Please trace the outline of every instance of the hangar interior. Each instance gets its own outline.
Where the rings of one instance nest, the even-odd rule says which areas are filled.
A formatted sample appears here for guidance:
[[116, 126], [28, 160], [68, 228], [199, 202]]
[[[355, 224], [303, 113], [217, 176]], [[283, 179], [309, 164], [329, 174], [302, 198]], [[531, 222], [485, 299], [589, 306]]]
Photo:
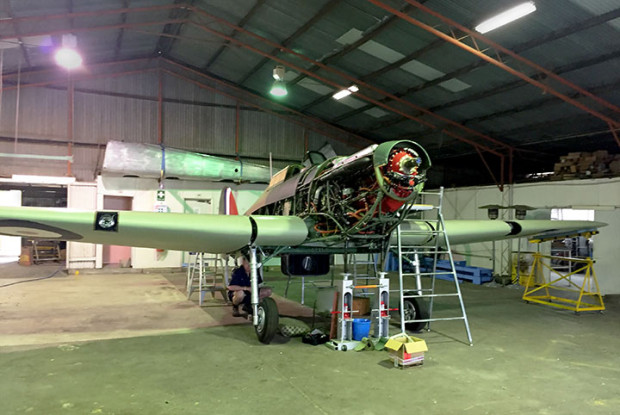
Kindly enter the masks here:
[[[259, 344], [250, 321], [232, 317], [227, 298], [216, 293], [203, 302], [185, 295], [189, 252], [75, 242], [55, 244], [52, 260], [34, 261], [32, 241], [0, 234], [0, 327], [0, 362], [5, 413], [180, 413], [287, 412], [331, 414], [345, 410], [371, 414], [419, 409], [426, 413], [616, 413], [620, 383], [618, 345], [620, 281], [615, 263], [620, 225], [620, 7], [617, 0], [572, 0], [524, 2], [536, 11], [481, 35], [476, 24], [521, 2], [510, 0], [312, 0], [113, 0], [5, 0], [0, 15], [0, 206], [207, 214], [220, 213], [222, 190], [230, 187], [241, 214], [259, 199], [268, 182], [251, 178], [255, 167], [269, 174], [318, 154], [346, 156], [391, 140], [413, 140], [428, 152], [432, 165], [426, 176], [425, 189], [443, 189], [443, 214], [446, 220], [487, 220], [489, 205], [528, 207], [525, 218], [545, 220], [571, 214], [607, 224], [586, 237], [606, 311], [578, 313], [523, 301], [516, 256], [531, 250], [551, 254], [559, 242], [528, 243], [527, 238], [453, 245], [454, 258], [470, 267], [491, 269], [496, 279], [484, 285], [459, 283], [474, 339], [472, 348], [463, 339], [463, 322], [437, 321], [430, 332], [410, 333], [427, 341], [425, 364], [396, 371], [383, 352], [335, 352], [278, 335], [272, 345]], [[266, 262], [265, 280], [272, 279], [280, 314], [315, 323], [312, 303], [318, 301], [322, 283], [306, 282], [306, 306], [300, 306], [302, 284], [295, 278], [287, 299], [279, 257]], [[203, 154], [237, 162], [244, 180], [195, 173], [201, 166], [189, 163]], [[56, 53], [62, 46], [79, 52], [82, 62], [70, 70], [60, 66]], [[338, 280], [351, 259], [334, 254], [332, 270]], [[500, 209], [500, 220], [515, 221], [516, 209]], [[285, 96], [275, 96], [270, 92], [274, 86], [285, 86]], [[392, 316], [390, 334], [399, 333], [398, 317]], [[388, 272], [392, 289], [397, 283], [394, 269]], [[449, 288], [445, 281], [437, 281], [439, 293]], [[24, 251], [32, 261], [23, 265]]]

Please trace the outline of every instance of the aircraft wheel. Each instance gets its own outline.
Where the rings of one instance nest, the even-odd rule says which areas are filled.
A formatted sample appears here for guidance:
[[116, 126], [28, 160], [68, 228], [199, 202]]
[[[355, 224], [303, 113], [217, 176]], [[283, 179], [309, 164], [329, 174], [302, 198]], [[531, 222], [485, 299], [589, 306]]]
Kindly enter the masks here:
[[[418, 300], [414, 298], [408, 298], [404, 300], [404, 314], [405, 320], [424, 319], [428, 319], [429, 317], [428, 310], [426, 306], [423, 302]], [[405, 325], [406, 329], [414, 332], [418, 332], [422, 330], [427, 324], [427, 322], [412, 322]]]
[[279, 317], [276, 301], [269, 297], [265, 297], [258, 305], [258, 324], [254, 327], [259, 341], [265, 344], [269, 344], [274, 337], [278, 329]]

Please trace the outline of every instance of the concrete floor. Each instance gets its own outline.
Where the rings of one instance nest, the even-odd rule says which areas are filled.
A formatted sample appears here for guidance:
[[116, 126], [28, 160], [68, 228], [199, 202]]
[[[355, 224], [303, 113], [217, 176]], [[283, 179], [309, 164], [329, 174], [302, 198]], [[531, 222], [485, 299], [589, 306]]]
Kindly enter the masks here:
[[[52, 278], [0, 288], [0, 414], [230, 414], [234, 413], [329, 414], [393, 414], [415, 412], [427, 414], [619, 414], [620, 401], [620, 304], [608, 301], [606, 313], [578, 314], [520, 301], [521, 289], [462, 284], [475, 346], [464, 345], [465, 333], [462, 322], [435, 322], [433, 331], [420, 334], [430, 346], [423, 366], [404, 370], [394, 369], [385, 352], [333, 352], [322, 346], [312, 347], [293, 339], [278, 338], [269, 346], [258, 343], [249, 321], [230, 317], [230, 308], [217, 298], [201, 309], [176, 288], [182, 286], [184, 274], [117, 273], [69, 276], [61, 272]], [[0, 285], [51, 274], [55, 266], [18, 267], [4, 264], [0, 269]], [[289, 315], [307, 312], [278, 297], [279, 306]], [[451, 313], [456, 305], [438, 306], [438, 312]], [[276, 292], [284, 285], [278, 280]]]

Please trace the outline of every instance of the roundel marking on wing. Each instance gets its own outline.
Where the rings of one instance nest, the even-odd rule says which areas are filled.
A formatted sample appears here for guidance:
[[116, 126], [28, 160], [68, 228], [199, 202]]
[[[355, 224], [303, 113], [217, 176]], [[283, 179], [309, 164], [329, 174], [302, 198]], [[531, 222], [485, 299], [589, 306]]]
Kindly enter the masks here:
[[76, 233], [48, 225], [30, 221], [22, 220], [0, 220], [0, 233], [8, 235], [36, 238], [50, 239], [73, 240], [77, 240], [82, 239], [82, 236]]

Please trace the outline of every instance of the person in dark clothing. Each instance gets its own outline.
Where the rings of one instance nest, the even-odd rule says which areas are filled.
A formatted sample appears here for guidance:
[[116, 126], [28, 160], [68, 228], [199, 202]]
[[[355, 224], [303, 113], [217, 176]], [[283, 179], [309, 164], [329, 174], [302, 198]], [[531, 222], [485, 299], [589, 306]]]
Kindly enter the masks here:
[[[246, 257], [240, 257], [241, 265], [233, 271], [228, 287], [228, 297], [233, 304], [233, 316], [237, 317], [241, 317], [252, 313], [251, 297], [250, 265]], [[271, 288], [267, 287], [259, 288], [259, 298], [264, 298], [270, 296], [272, 292]], [[258, 282], [260, 285], [263, 281], [259, 272], [258, 278]], [[242, 306], [243, 313], [239, 311], [239, 306]]]

